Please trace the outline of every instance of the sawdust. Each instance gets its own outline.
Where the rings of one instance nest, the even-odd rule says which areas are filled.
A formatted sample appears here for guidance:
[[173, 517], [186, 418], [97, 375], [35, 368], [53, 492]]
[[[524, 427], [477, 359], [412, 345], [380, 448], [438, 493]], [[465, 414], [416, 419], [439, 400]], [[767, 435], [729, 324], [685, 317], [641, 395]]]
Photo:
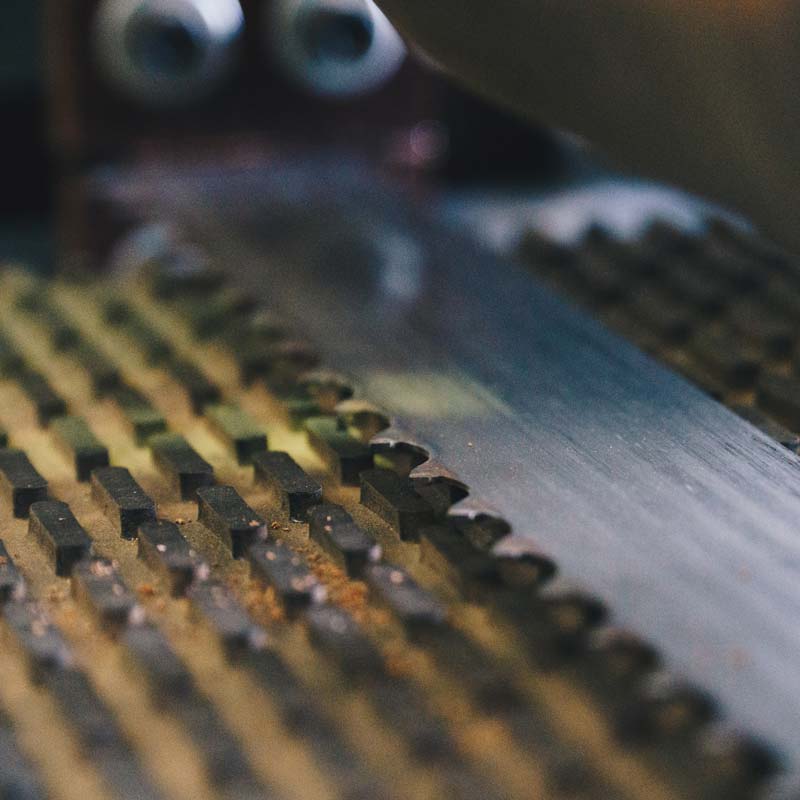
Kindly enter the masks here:
[[262, 587], [256, 581], [252, 580], [243, 586], [244, 605], [257, 622], [267, 626], [279, 624], [286, 620], [285, 613], [272, 587]]

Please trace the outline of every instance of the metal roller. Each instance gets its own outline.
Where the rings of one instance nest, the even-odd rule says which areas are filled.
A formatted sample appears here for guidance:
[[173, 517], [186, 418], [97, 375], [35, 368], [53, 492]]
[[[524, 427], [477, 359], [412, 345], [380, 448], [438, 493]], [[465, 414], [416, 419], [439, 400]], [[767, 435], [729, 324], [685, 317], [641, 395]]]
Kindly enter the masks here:
[[266, 37], [283, 70], [292, 80], [311, 92], [321, 96], [345, 98], [375, 91], [390, 81], [404, 62], [407, 51], [401, 38], [389, 21], [371, 0], [278, 0], [266, 18]]
[[106, 80], [129, 98], [141, 104], [154, 107], [184, 106], [201, 100], [224, 82], [237, 62], [238, 44], [244, 29], [244, 15], [238, 0], [105, 0], [97, 9], [94, 30], [94, 48], [98, 66]]

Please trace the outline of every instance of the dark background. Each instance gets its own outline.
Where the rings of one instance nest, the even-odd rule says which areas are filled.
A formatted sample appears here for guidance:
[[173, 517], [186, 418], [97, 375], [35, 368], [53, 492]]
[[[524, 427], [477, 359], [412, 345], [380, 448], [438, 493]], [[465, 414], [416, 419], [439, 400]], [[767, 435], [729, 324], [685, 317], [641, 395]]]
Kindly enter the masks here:
[[44, 101], [42, 59], [39, 36], [41, 4], [35, 0], [9, 0], [0, 10], [0, 120], [2, 124], [0, 139], [0, 179], [3, 188], [0, 194], [0, 258], [26, 261], [42, 267], [47, 267], [51, 259], [50, 219], [52, 204], [51, 164], [45, 135]]

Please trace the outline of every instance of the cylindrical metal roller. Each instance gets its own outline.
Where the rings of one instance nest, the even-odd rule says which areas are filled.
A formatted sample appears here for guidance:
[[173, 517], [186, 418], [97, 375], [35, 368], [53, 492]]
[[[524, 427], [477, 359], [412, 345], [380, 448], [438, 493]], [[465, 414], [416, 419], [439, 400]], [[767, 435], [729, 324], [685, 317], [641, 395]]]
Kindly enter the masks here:
[[94, 49], [98, 66], [107, 82], [134, 101], [153, 107], [185, 106], [201, 100], [224, 82], [237, 62], [238, 44], [244, 29], [244, 15], [238, 0], [105, 0], [97, 9], [94, 27]]
[[373, 92], [391, 80], [400, 68], [406, 56], [405, 45], [393, 26], [371, 0], [277, 0], [265, 20], [267, 42], [284, 72], [295, 82], [314, 94], [336, 98], [344, 98]]

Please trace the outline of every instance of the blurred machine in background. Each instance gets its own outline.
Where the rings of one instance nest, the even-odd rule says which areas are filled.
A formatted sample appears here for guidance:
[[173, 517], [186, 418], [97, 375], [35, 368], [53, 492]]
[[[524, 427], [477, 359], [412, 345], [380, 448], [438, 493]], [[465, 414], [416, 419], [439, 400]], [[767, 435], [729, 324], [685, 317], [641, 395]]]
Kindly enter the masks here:
[[431, 179], [523, 182], [552, 176], [560, 168], [561, 150], [551, 133], [529, 127], [451, 86], [432, 67], [411, 52], [371, 0], [170, 0], [54, 0], [48, 4], [46, 22], [52, 121], [52, 140], [65, 183], [62, 195], [63, 229], [75, 234], [84, 215], [80, 180], [90, 165], [191, 162], [220, 165], [269, 160], [277, 154], [326, 149], [355, 155], [381, 167]]
[[222, 156], [226, 138], [251, 137], [263, 144], [291, 143], [295, 146], [349, 144], [370, 149], [381, 146], [386, 137], [401, 127], [439, 116], [441, 86], [407, 57], [406, 48], [386, 18], [367, 0], [336, 2], [282, 0], [262, 2], [230, 0], [96, 0], [50, 4], [48, 26], [55, 89], [56, 139], [61, 152], [83, 158], [134, 152], [139, 148], [160, 149], [166, 154], [210, 146], [212, 156]]
[[[474, 122], [479, 144], [488, 140], [488, 128], [514, 150], [506, 156], [530, 163], [530, 152], [550, 140], [476, 101], [452, 103], [462, 95], [407, 49], [395, 30], [371, 0], [205, 0], [72, 0], [49, 3], [46, 20], [48, 62], [52, 89], [55, 141], [62, 157], [94, 158], [134, 151], [139, 147], [184, 150], [210, 142], [217, 148], [226, 138], [241, 137], [296, 147], [342, 145], [382, 157], [395, 137], [420, 124], [459, 122], [459, 135]], [[458, 105], [469, 106], [470, 119], [451, 117]], [[419, 146], [415, 157], [423, 161], [442, 152], [425, 153]], [[523, 142], [522, 130], [530, 131]]]

